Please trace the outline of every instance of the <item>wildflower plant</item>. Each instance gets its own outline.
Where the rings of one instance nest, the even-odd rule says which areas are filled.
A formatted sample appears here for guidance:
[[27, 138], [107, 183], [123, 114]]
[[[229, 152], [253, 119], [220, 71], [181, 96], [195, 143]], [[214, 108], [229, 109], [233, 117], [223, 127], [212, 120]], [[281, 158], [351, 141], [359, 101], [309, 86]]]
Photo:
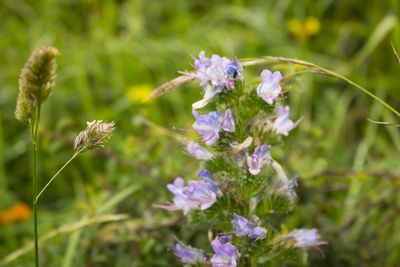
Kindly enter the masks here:
[[55, 86], [56, 70], [57, 68], [56, 59], [59, 55], [57, 48], [45, 46], [35, 51], [22, 69], [19, 80], [19, 92], [17, 100], [15, 115], [16, 119], [29, 124], [33, 150], [32, 154], [33, 162], [32, 167], [33, 171], [32, 175], [33, 187], [33, 210], [35, 259], [35, 266], [39, 267], [38, 220], [38, 213], [37, 209], [39, 199], [54, 180], [64, 169], [69, 164], [82, 152], [103, 146], [115, 129], [115, 122], [110, 122], [96, 121], [88, 122], [87, 128], [76, 137], [74, 144], [74, 152], [70, 159], [52, 176], [38, 193], [38, 148], [39, 126], [41, 115], [42, 104], [46, 101], [51, 94]]
[[199, 81], [204, 91], [204, 97], [192, 105], [192, 112], [194, 119], [192, 129], [198, 133], [198, 139], [187, 141], [186, 148], [187, 154], [198, 160], [200, 167], [196, 178], [186, 182], [180, 177], [166, 187], [174, 194], [172, 203], [154, 206], [170, 211], [182, 211], [188, 218], [188, 224], [200, 224], [208, 226], [209, 247], [194, 248], [189, 244], [177, 243], [174, 248], [175, 255], [185, 264], [198, 264], [202, 266], [224, 267], [247, 266], [260, 266], [280, 264], [290, 260], [300, 263], [305, 263], [307, 251], [303, 248], [310, 247], [316, 248], [323, 243], [316, 229], [294, 229], [290, 232], [284, 231], [281, 226], [283, 216], [292, 210], [296, 201], [297, 177], [289, 178], [280, 162], [274, 159], [273, 152], [296, 127], [301, 121], [292, 119], [289, 107], [284, 104], [285, 95], [282, 80], [282, 75], [279, 71], [263, 70], [257, 84], [246, 84], [244, 77], [244, 68], [237, 59], [231, 60], [215, 55], [208, 59], [203, 51], [194, 62], [195, 72], [184, 74]]

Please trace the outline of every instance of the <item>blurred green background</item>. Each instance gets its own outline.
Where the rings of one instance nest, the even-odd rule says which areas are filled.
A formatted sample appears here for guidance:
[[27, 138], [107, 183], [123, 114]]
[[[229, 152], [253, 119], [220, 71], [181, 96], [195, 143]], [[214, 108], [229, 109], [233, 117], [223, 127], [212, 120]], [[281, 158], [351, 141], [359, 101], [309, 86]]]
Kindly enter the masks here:
[[[178, 129], [192, 125], [191, 104], [202, 96], [202, 92], [196, 81], [156, 99], [147, 99], [150, 90], [178, 75], [178, 71], [191, 69], [192, 57], [204, 50], [208, 56], [214, 53], [230, 57], [247, 58], [267, 55], [293, 57], [314, 62], [345, 75], [369, 89], [400, 110], [400, 67], [397, 63], [390, 42], [400, 51], [399, 0], [358, 0], [336, 1], [331, 0], [223, 1], [153, 1], [3, 0], [0, 4], [0, 64], [0, 215], [20, 214], [20, 219], [0, 221], [0, 259], [21, 248], [27, 249], [4, 266], [33, 266], [33, 254], [29, 247], [32, 237], [30, 212], [21, 203], [31, 206], [30, 145], [28, 128], [14, 119], [19, 72], [34, 49], [43, 45], [53, 45], [60, 50], [57, 85], [49, 101], [45, 104], [40, 132], [40, 175], [42, 184], [71, 156], [73, 139], [90, 119], [116, 120], [117, 130], [105, 149], [84, 154], [63, 172], [41, 201], [39, 210], [40, 234], [44, 237], [55, 229], [67, 225], [43, 243], [41, 251], [43, 266], [181, 266], [170, 250], [176, 235], [186, 241], [207, 248], [206, 233], [197, 229], [181, 229], [182, 218], [180, 213], [170, 213], [152, 208], [152, 203], [164, 203], [171, 197], [165, 187], [175, 176], [190, 177], [197, 172], [197, 162], [185, 155], [176, 135], [188, 136], [187, 132]], [[400, 266], [400, 133], [399, 128], [371, 124], [366, 118], [380, 121], [399, 122], [392, 114], [353, 87], [329, 77], [305, 74], [296, 78], [296, 84], [289, 88], [288, 102], [296, 117], [304, 116], [299, 128], [290, 135], [284, 148], [276, 153], [290, 173], [300, 175], [299, 205], [288, 217], [284, 227], [317, 227], [328, 244], [322, 248], [323, 254], [311, 249], [309, 260], [311, 266]], [[246, 69], [246, 79], [258, 79], [259, 68]], [[105, 216], [111, 214], [129, 214], [129, 219]]]

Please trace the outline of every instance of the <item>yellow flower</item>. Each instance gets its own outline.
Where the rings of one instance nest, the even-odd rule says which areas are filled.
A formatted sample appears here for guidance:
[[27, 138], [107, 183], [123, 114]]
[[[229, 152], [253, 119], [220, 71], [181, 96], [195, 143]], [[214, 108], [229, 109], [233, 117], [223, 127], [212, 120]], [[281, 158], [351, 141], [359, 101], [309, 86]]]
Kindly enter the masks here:
[[307, 17], [306, 21], [301, 21], [295, 18], [289, 20], [288, 25], [288, 29], [289, 31], [297, 40], [302, 41], [306, 40], [310, 37], [315, 35], [319, 33], [321, 27], [320, 22], [317, 18], [313, 17]]
[[129, 99], [133, 102], [138, 103], [145, 103], [149, 101], [150, 99], [150, 95], [152, 91], [152, 86], [151, 86], [147, 84], [142, 84], [138, 85], [134, 85], [129, 87], [127, 91], [127, 95]]
[[320, 22], [317, 18], [313, 17], [308, 17], [304, 23], [306, 31], [310, 36], [318, 34], [320, 30]]

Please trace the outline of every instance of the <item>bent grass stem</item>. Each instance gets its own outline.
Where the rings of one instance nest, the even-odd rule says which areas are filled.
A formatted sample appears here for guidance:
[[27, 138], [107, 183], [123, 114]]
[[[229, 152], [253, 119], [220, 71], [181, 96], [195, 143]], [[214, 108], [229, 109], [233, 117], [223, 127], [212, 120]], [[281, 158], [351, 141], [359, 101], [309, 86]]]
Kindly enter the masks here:
[[65, 168], [66, 167], [86, 148], [83, 148], [74, 153], [70, 159], [59, 169], [47, 183], [40, 192], [36, 195], [35, 199], [35, 203], [37, 203], [40, 197], [50, 185], [55, 179]]

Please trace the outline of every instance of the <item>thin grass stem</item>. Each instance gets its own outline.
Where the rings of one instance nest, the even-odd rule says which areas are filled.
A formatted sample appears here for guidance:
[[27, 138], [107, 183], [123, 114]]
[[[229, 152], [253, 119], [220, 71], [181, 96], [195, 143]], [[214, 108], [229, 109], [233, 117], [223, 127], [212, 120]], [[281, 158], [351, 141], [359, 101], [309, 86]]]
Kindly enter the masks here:
[[35, 198], [35, 202], [37, 203], [40, 197], [51, 184], [60, 173], [76, 158], [85, 148], [82, 148], [74, 153], [70, 159], [60, 168], [46, 184], [42, 189], [36, 196]]
[[33, 169], [32, 184], [33, 188], [32, 192], [33, 202], [33, 220], [34, 234], [35, 256], [35, 267], [39, 267], [39, 257], [38, 234], [38, 215], [36, 197], [37, 194], [38, 180], [38, 128], [40, 120], [41, 108], [40, 102], [38, 99], [37, 118], [33, 120], [32, 119], [31, 128], [33, 155], [33, 164], [32, 171]]

